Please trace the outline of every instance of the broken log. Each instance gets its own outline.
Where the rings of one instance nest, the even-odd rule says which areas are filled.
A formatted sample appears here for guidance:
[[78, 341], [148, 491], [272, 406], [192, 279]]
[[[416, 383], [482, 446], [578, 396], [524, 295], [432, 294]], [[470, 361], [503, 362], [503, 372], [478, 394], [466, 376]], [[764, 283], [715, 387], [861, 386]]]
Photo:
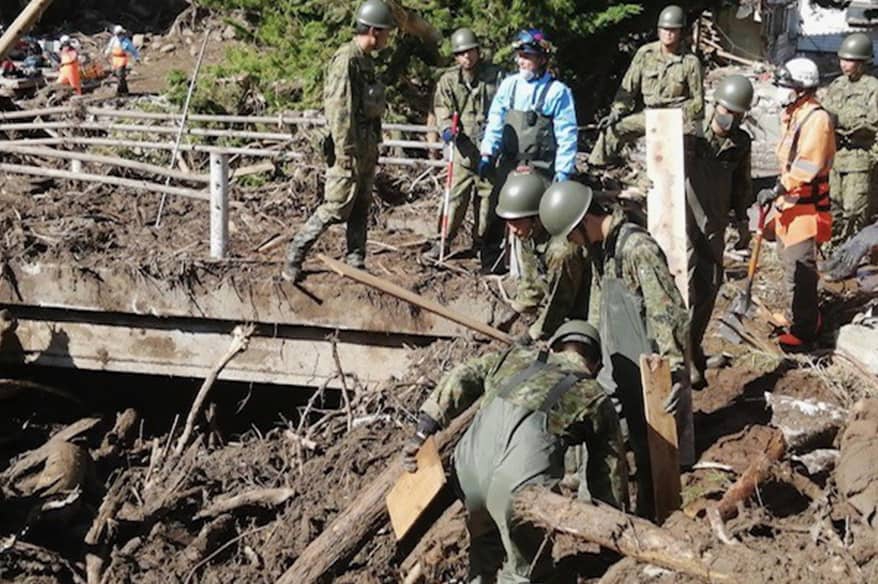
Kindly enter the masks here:
[[[389, 519], [384, 501], [387, 494], [403, 471], [399, 457], [393, 459], [385, 470], [353, 498], [353, 503], [336, 517], [322, 533], [308, 545], [292, 566], [278, 579], [278, 584], [306, 584], [314, 582], [327, 582], [331, 580], [335, 569], [346, 565], [358, 552], [366, 541], [388, 525]], [[438, 434], [436, 440], [444, 466], [448, 464], [454, 447], [478, 410], [480, 402], [476, 402], [465, 412], [453, 420], [446, 429]]]
[[782, 434], [777, 430], [772, 436], [764, 452], [758, 456], [725, 494], [716, 506], [719, 515], [722, 520], [728, 520], [738, 515], [738, 504], [747, 500], [755, 491], [759, 483], [769, 476], [773, 465], [782, 458], [787, 449]]
[[0, 475], [0, 482], [8, 482], [16, 480], [20, 475], [45, 462], [54, 448], [54, 444], [60, 441], [68, 441], [94, 428], [101, 422], [101, 418], [83, 418], [61, 430], [54, 435], [44, 444], [38, 448], [27, 453], [20, 458]]
[[605, 504], [583, 502], [554, 493], [543, 487], [532, 486], [524, 489], [516, 495], [513, 504], [513, 517], [532, 523], [551, 532], [562, 533], [584, 542], [595, 543], [640, 561], [658, 566], [708, 582], [735, 582], [734, 575], [713, 568], [701, 557], [694, 547], [667, 530], [656, 526], [648, 521], [625, 513]]

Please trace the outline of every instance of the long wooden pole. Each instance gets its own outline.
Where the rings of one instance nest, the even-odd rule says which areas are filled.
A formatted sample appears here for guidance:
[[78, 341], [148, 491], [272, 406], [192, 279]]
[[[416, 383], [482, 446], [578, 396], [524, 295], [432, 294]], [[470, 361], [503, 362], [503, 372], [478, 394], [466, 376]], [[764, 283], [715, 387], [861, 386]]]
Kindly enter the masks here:
[[[0, 141], [0, 145], [73, 145], [82, 144], [86, 145], [127, 148], [138, 148], [150, 150], [173, 150], [174, 144], [167, 142], [158, 142], [109, 138], [77, 137], [46, 138], [40, 138], [6, 141]], [[305, 158], [304, 154], [280, 150], [261, 149], [241, 147], [226, 147], [192, 144], [180, 144], [180, 151], [203, 153], [223, 153], [231, 155], [276, 158], [295, 160], [301, 160]]]
[[339, 274], [386, 293], [424, 309], [488, 337], [511, 345], [515, 342], [511, 336], [493, 327], [452, 310], [430, 299], [426, 298], [400, 286], [374, 276], [363, 270], [357, 269], [319, 253], [317, 257], [331, 269]]
[[87, 162], [132, 169], [165, 177], [192, 182], [209, 183], [209, 177], [205, 175], [199, 175], [178, 171], [171, 170], [160, 166], [129, 160], [124, 158], [68, 151], [55, 149], [16, 145], [15, 143], [0, 143], [0, 152], [7, 152], [38, 157], [55, 158], [74, 161]]
[[23, 35], [38, 21], [46, 9], [51, 5], [53, 0], [31, 0], [31, 2], [21, 11], [16, 19], [9, 26], [0, 38], [0, 61], [4, 60], [20, 38]]
[[7, 112], [0, 112], [0, 121], [33, 118], [61, 114], [70, 113], [74, 111], [74, 108], [70, 106], [58, 106], [39, 109]]
[[202, 200], [210, 200], [207, 192], [191, 189], [167, 186], [146, 181], [136, 180], [110, 176], [74, 172], [4, 163], [0, 163], [0, 171], [16, 174], [73, 180], [87, 181], [125, 187], [142, 191], [162, 193]]

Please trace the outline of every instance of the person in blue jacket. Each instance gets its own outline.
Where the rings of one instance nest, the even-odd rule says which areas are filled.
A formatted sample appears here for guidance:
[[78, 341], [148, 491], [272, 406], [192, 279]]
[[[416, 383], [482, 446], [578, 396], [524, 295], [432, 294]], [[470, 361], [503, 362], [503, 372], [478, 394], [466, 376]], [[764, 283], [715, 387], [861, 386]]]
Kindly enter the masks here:
[[[480, 146], [479, 176], [493, 178], [494, 188], [492, 198], [494, 207], [507, 176], [513, 170], [523, 171], [525, 167], [556, 182], [566, 181], [576, 172], [575, 157], [577, 150], [577, 122], [572, 92], [564, 83], [554, 78], [547, 68], [554, 49], [543, 32], [537, 29], [519, 31], [513, 46], [519, 71], [503, 80], [491, 104], [486, 127]], [[503, 272], [500, 260], [502, 254], [503, 224], [492, 212], [492, 225], [488, 228], [481, 251], [482, 270], [486, 273]]]

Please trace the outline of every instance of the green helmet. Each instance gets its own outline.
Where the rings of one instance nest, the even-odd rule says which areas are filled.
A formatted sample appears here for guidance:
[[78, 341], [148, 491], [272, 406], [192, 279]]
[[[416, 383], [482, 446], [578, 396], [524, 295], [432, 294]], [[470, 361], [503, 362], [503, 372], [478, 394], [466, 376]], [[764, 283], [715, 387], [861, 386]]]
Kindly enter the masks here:
[[478, 38], [472, 30], [468, 28], [460, 28], [453, 33], [451, 37], [451, 49], [454, 54], [465, 52], [473, 48], [479, 48], [480, 44]]
[[837, 53], [840, 58], [848, 60], [863, 61], [871, 61], [873, 57], [873, 46], [872, 41], [867, 34], [860, 32], [856, 32], [847, 36], [843, 41]]
[[678, 29], [686, 27], [686, 16], [682, 8], [676, 5], [669, 5], [662, 10], [658, 18], [657, 27], [667, 29]]
[[557, 342], [578, 342], [600, 348], [600, 336], [598, 330], [592, 325], [584, 320], [569, 320], [560, 326], [548, 342], [549, 347], [553, 347]]
[[583, 219], [591, 204], [593, 196], [591, 188], [574, 181], [556, 182], [546, 190], [540, 202], [539, 211], [539, 217], [542, 224], [548, 233], [554, 237], [561, 237], [566, 238], [570, 233]]
[[537, 173], [527, 173], [514, 173], [509, 175], [500, 192], [496, 209], [496, 214], [501, 218], [507, 220], [538, 216], [539, 212], [540, 201], [546, 189], [546, 183]]
[[396, 25], [395, 20], [390, 9], [386, 3], [381, 0], [366, 0], [359, 8], [357, 12], [356, 19], [357, 23], [365, 26], [382, 29], [387, 29], [392, 28]]
[[742, 75], [731, 75], [724, 78], [715, 90], [715, 99], [717, 103], [722, 105], [730, 111], [737, 113], [744, 113], [750, 109], [754, 93], [754, 89], [749, 79]]

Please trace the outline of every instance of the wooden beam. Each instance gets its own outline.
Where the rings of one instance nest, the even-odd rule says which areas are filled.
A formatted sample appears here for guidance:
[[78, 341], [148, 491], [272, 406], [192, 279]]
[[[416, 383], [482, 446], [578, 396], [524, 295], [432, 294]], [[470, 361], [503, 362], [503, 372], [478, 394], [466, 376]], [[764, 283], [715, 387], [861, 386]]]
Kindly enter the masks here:
[[131, 189], [157, 193], [163, 193], [195, 199], [204, 200], [210, 200], [207, 192], [184, 188], [167, 186], [146, 181], [86, 173], [82, 173], [4, 163], [0, 163], [0, 171], [16, 174], [71, 180], [79, 180], [125, 187]]
[[0, 61], [3, 61], [10, 52], [20, 38], [30, 30], [39, 20], [44, 12], [51, 4], [53, 0], [31, 0], [8, 27], [0, 38]]
[[646, 109], [647, 174], [654, 187], [648, 192], [648, 229], [666, 255], [670, 271], [687, 306], [689, 302], [687, 259], [686, 206], [683, 129], [683, 115], [681, 109]]
[[681, 494], [680, 465], [675, 417], [664, 411], [664, 403], [672, 390], [671, 375], [667, 360], [657, 355], [641, 355], [640, 364], [651, 471], [655, 506], [656, 520], [660, 524], [676, 510], [680, 508], [682, 501]]
[[424, 297], [393, 283], [383, 280], [364, 271], [352, 267], [319, 253], [318, 258], [330, 268], [342, 276], [347, 277], [366, 285], [389, 294], [399, 299], [424, 309], [488, 337], [512, 345], [514, 341], [510, 335], [486, 324], [449, 309], [435, 301]]
[[516, 494], [513, 504], [513, 514], [515, 518], [533, 523], [552, 532], [565, 534], [580, 541], [593, 543], [644, 562], [690, 576], [709, 583], [724, 582], [736, 582], [735, 575], [717, 570], [711, 567], [692, 545], [666, 530], [638, 517], [634, 517], [605, 504], [580, 501], [554, 493], [543, 487], [531, 486]]

